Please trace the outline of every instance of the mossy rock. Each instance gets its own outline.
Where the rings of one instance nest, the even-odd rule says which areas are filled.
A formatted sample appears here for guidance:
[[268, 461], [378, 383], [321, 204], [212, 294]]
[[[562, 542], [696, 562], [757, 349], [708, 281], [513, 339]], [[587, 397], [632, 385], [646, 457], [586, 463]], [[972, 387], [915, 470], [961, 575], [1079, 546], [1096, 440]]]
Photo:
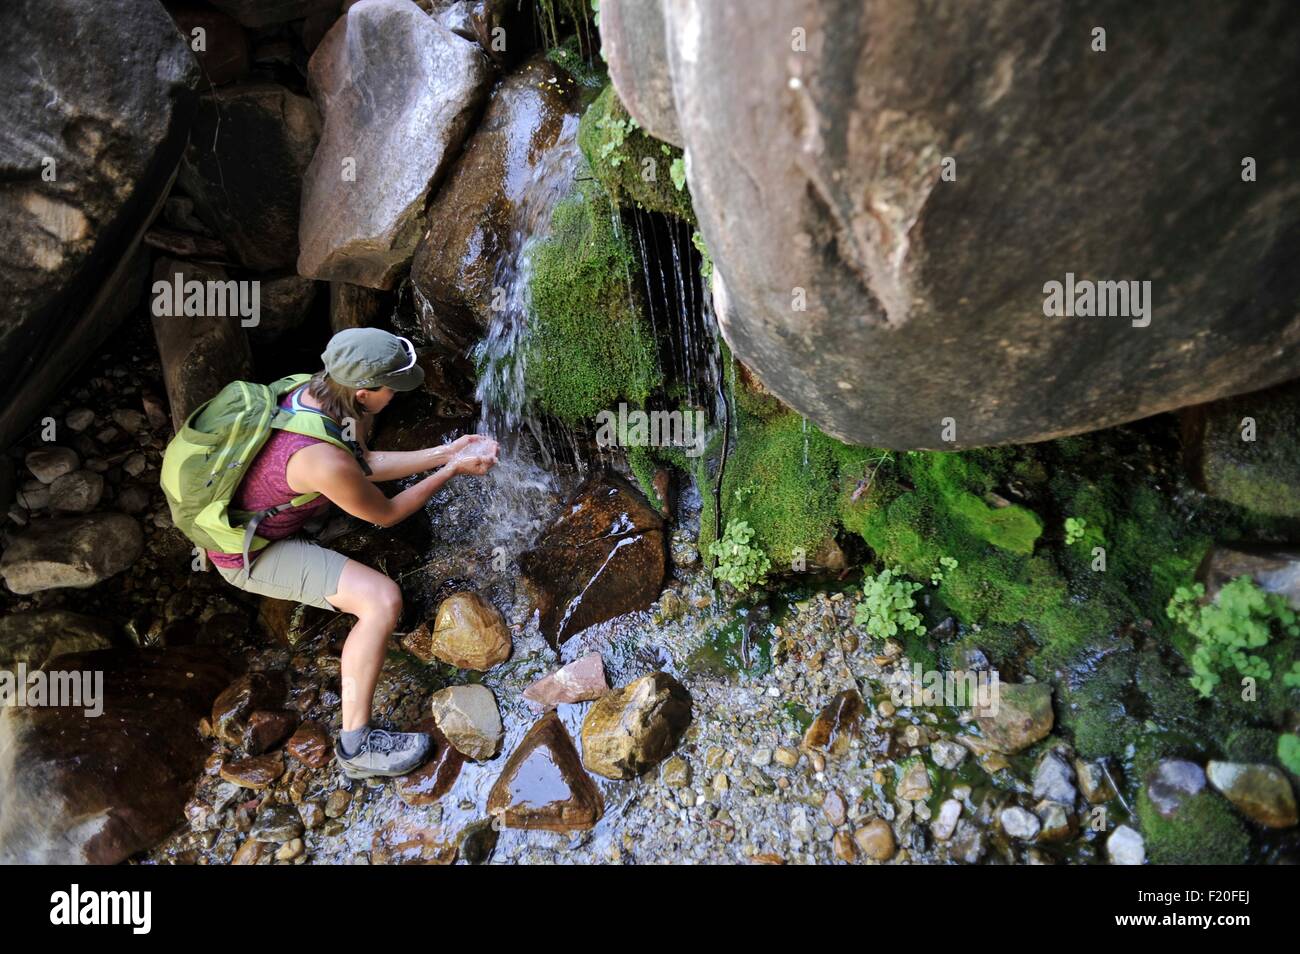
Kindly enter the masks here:
[[571, 425], [594, 425], [597, 412], [615, 408], [620, 400], [642, 407], [662, 382], [654, 336], [645, 319], [636, 285], [629, 286], [628, 277], [641, 267], [636, 255], [614, 222], [617, 211], [598, 184], [583, 180], [554, 210], [548, 235], [531, 249], [530, 326], [524, 351], [526, 392], [531, 405]]
[[[1211, 495], [1257, 513], [1278, 517], [1300, 518], [1300, 384], [1293, 383], [1216, 403], [1189, 415], [1200, 441], [1192, 437], [1194, 456], [1198, 457], [1200, 481]], [[1253, 440], [1245, 440], [1243, 424], [1249, 419], [1253, 424]]]
[[1214, 792], [1207, 790], [1186, 799], [1170, 819], [1162, 816], [1150, 801], [1143, 786], [1138, 797], [1137, 809], [1148, 857], [1155, 864], [1236, 865], [1249, 861], [1252, 844], [1249, 832], [1228, 802]]
[[578, 141], [593, 173], [619, 205], [635, 205], [648, 210], [671, 215], [694, 224], [695, 217], [689, 192], [685, 186], [684, 157], [680, 149], [655, 139], [641, 129], [622, 104], [611, 84], [607, 86], [584, 113], [579, 128]]

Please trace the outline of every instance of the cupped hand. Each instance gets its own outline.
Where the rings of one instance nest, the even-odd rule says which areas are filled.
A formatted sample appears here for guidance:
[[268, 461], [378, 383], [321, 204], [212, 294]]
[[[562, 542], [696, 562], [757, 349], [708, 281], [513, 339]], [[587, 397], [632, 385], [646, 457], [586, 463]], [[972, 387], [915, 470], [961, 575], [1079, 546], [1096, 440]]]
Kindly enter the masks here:
[[469, 442], [457, 452], [452, 462], [459, 474], [481, 476], [489, 472], [498, 461], [499, 447], [496, 441], [479, 435], [470, 435], [476, 439]]

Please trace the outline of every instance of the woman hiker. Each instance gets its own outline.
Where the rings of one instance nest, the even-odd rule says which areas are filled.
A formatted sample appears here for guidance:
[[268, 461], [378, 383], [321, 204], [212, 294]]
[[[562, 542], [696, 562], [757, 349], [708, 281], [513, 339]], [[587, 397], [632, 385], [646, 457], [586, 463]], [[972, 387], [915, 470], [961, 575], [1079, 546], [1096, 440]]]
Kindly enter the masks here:
[[[351, 778], [406, 775], [425, 761], [432, 743], [428, 734], [395, 732], [370, 727], [372, 699], [391, 635], [403, 609], [398, 584], [380, 572], [296, 535], [331, 502], [347, 513], [378, 526], [390, 527], [421, 510], [434, 493], [454, 475], [485, 475], [497, 462], [498, 446], [491, 438], [469, 434], [448, 445], [409, 452], [378, 452], [359, 447], [355, 456], [335, 443], [287, 430], [274, 430], [250, 464], [231, 501], [231, 509], [255, 514], [283, 505], [286, 509], [267, 515], [254, 526], [256, 535], [272, 542], [250, 555], [251, 567], [245, 567], [244, 555], [208, 551], [209, 559], [228, 582], [249, 592], [350, 614], [358, 618], [344, 644], [341, 661], [342, 729], [335, 751], [340, 767]], [[411, 342], [374, 327], [342, 330], [330, 340], [323, 355], [324, 369], [284, 397], [280, 405], [296, 413], [319, 413], [341, 431], [348, 422], [363, 440], [375, 415], [384, 409], [397, 392], [419, 388], [424, 377]], [[374, 484], [411, 476], [427, 471], [435, 471], [389, 499]], [[321, 496], [295, 507], [289, 504], [296, 496], [314, 492]]]

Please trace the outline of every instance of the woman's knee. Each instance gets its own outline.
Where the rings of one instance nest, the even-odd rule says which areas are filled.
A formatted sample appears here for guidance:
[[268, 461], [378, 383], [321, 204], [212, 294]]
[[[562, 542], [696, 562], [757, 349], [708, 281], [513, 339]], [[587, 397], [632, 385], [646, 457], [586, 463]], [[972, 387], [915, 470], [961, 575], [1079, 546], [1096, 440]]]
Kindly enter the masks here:
[[396, 583], [390, 579], [384, 578], [383, 583], [377, 585], [373, 600], [373, 609], [374, 613], [396, 626], [401, 616], [403, 608], [403, 601], [400, 589]]

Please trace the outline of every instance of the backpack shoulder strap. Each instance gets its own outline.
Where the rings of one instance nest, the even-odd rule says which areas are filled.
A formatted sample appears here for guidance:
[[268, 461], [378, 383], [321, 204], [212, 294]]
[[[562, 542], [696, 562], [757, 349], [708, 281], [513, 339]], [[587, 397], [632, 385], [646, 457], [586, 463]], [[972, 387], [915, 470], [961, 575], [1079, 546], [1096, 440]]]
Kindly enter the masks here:
[[305, 435], [336, 445], [352, 454], [366, 475], [371, 475], [371, 470], [364, 457], [364, 452], [357, 441], [348, 439], [339, 423], [318, 409], [307, 406], [300, 401], [301, 387], [311, 377], [305, 374], [282, 379], [271, 386], [273, 390], [282, 384], [298, 379], [298, 383], [288, 387], [291, 395], [289, 408], [279, 407], [270, 427]]

